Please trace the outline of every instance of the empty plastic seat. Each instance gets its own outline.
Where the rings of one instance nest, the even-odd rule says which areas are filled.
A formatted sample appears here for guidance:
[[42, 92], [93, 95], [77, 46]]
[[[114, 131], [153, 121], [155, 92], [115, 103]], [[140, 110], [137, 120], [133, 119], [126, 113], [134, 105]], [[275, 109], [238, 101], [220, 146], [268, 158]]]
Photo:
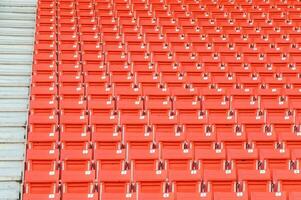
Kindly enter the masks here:
[[215, 192], [214, 195], [214, 200], [223, 200], [221, 199], [230, 200], [239, 200], [239, 199], [243, 200], [247, 200], [248, 198], [248, 194], [240, 192]]
[[252, 170], [246, 169], [241, 169], [239, 170], [238, 171], [238, 180], [243, 182], [245, 189], [245, 191], [249, 193], [256, 192], [266, 192], [270, 191], [271, 183], [271, 174], [269, 170], [262, 169], [256, 170], [258, 169], [250, 169]]
[[286, 193], [280, 193], [264, 192], [253, 192], [255, 193], [251, 193], [251, 200], [271, 199], [272, 200], [286, 200], [287, 198], [287, 197]]
[[204, 169], [204, 180], [208, 185], [209, 183], [210, 190], [213, 192], [220, 192], [233, 191], [236, 181], [236, 172], [230, 169], [223, 170], [225, 169], [218, 170], [208, 169]]
[[100, 188], [102, 192], [100, 198], [106, 200], [117, 200], [121, 199], [123, 200], [132, 199], [136, 199], [136, 193], [132, 192], [132, 185], [128, 183], [124, 182], [115, 182], [111, 181], [113, 182], [103, 182], [100, 184]]
[[89, 182], [82, 181], [80, 182], [73, 182], [70, 180], [69, 182], [65, 182], [62, 187], [63, 187], [63, 190], [62, 199], [67, 199], [65, 200], [74, 199], [91, 199], [95, 200], [99, 198], [98, 195], [98, 194], [95, 189], [95, 185], [93, 183]]

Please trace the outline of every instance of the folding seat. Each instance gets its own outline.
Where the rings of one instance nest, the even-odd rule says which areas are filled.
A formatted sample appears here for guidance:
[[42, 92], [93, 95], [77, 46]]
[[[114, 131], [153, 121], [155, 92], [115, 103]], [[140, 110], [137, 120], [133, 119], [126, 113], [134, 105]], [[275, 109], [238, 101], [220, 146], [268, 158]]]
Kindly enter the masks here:
[[[184, 83], [186, 83], [186, 75], [182, 73], [178, 72], [160, 72], [159, 74], [160, 82], [167, 85], [170, 88], [175, 90], [179, 88], [183, 87]], [[157, 64], [160, 65], [160, 63]]]
[[192, 148], [193, 148], [192, 145], [186, 142], [171, 142], [165, 141], [160, 143], [161, 153], [161, 158], [164, 159], [170, 160], [175, 159], [181, 159], [192, 160], [193, 156], [193, 152], [194, 152]]
[[137, 199], [137, 195], [133, 188], [133, 184], [126, 182], [119, 182], [109, 181], [105, 181], [100, 183], [99, 190], [101, 191], [100, 198], [104, 200], [132, 200]]
[[247, 61], [251, 64], [250, 65], [254, 71], [254, 72], [258, 74], [262, 77], [269, 77], [274, 76], [272, 75], [276, 73], [276, 69], [273, 65], [267, 64], [265, 64], [269, 62], [266, 60], [266, 56], [261, 59], [263, 60], [255, 60], [255, 58], [253, 62], [250, 58], [250, 61]]
[[[236, 46], [239, 47], [243, 47], [248, 46], [248, 45], [250, 42], [250, 38], [243, 38], [242, 33], [241, 35], [241, 32], [239, 36], [235, 35], [237, 37], [229, 37], [229, 39], [233, 44], [234, 42]], [[238, 28], [239, 27], [241, 26], [240, 23], [237, 23]], [[236, 21], [238, 20], [237, 18]], [[246, 21], [245, 19], [244, 21]]]
[[203, 65], [197, 61], [184, 61], [179, 63], [179, 69], [187, 74], [187, 82], [189, 83], [192, 81], [188, 81], [191, 79], [188, 79], [190, 76], [192, 80], [194, 80], [193, 78], [197, 79], [198, 77], [200, 80], [200, 76], [203, 74], [204, 70]]
[[133, 87], [132, 85], [135, 83], [134, 76], [131, 72], [115, 72], [114, 74], [110, 73], [110, 77], [111, 83], [114, 83], [116, 87], [117, 85], [118, 87], [120, 86], [124, 87], [124, 86], [128, 88]]
[[[245, 63], [242, 62], [242, 61], [232, 58], [234, 59], [230, 59], [230, 57], [227, 61], [227, 64], [226, 64], [229, 72], [234, 73], [235, 73], [236, 77], [236, 82], [239, 83], [243, 82], [244, 81], [247, 85], [247, 83], [252, 84], [252, 82], [255, 87], [256, 85], [256, 80], [250, 78], [252, 75], [253, 70], [252, 69], [249, 64]], [[234, 52], [237, 49], [235, 45], [233, 48]], [[257, 82], [257, 84], [259, 83], [261, 82]], [[226, 66], [224, 67], [225, 69], [226, 67]], [[256, 78], [261, 78], [259, 77], [258, 77]], [[254, 80], [254, 84], [253, 82]], [[247, 86], [246, 87], [247, 89]]]
[[136, 182], [137, 194], [138, 199], [142, 199], [149, 200], [154, 199], [158, 200], [169, 199], [175, 199], [175, 196], [173, 192], [171, 190], [170, 192], [169, 186], [166, 182], [156, 181], [144, 181], [142, 180], [137, 183]]
[[257, 149], [252, 147], [253, 148], [245, 149], [247, 148], [241, 149], [227, 149], [227, 160], [233, 161], [234, 165], [234, 167], [238, 170], [245, 170], [243, 169], [250, 170], [254, 169], [253, 170], [257, 169], [259, 156], [258, 154], [258, 150]]
[[[224, 36], [218, 35], [219, 36], [215, 35], [217, 36], [212, 37], [212, 43], [213, 43], [215, 47], [224, 47], [229, 43], [230, 43], [229, 37], [225, 35]], [[229, 51], [229, 49], [224, 49], [222, 48], [220, 49], [221, 57], [226, 60], [229, 58], [233, 58], [235, 54], [234, 52]], [[222, 25], [223, 22], [218, 22], [222, 20], [218, 20], [217, 19], [217, 23], [220, 23]]]
[[[55, 24], [54, 23], [50, 21], [55, 19], [52, 16], [50, 19], [46, 19], [45, 17], [37, 20], [37, 23], [42, 23], [38, 26], [37, 27], [37, 31], [35, 36], [36, 38], [36, 43], [34, 44], [52, 44], [52, 41], [55, 41], [56, 39], [55, 29], [51, 26]], [[42, 47], [41, 50], [43, 49]]]
[[64, 141], [89, 141], [90, 139], [90, 133], [88, 130], [88, 116], [85, 115], [86, 103], [86, 101], [80, 100], [81, 101], [65, 100], [61, 100], [60, 102], [61, 114], [60, 122], [61, 127], [60, 132], [61, 140]]
[[53, 142], [58, 141], [59, 137], [57, 122], [48, 122], [46, 121], [41, 123], [39, 120], [34, 123], [30, 123], [29, 125], [28, 136], [28, 141], [51, 141]]
[[159, 51], [152, 52], [151, 57], [152, 57], [152, 61], [155, 62], [174, 62], [175, 60], [175, 56], [172, 52], [162, 51], [161, 50]]
[[179, 182], [185, 181], [183, 182], [196, 181], [200, 181], [202, 177], [202, 167], [199, 163], [189, 159], [185, 158], [179, 158], [177, 159], [173, 158], [169, 159], [169, 157], [165, 157], [168, 170], [168, 179], [171, 181]]
[[279, 169], [289, 169], [290, 167], [290, 152], [288, 149], [282, 148], [280, 149], [260, 149], [259, 152], [259, 159], [264, 161], [265, 163], [266, 161], [266, 167], [270, 169], [270, 170]]
[[118, 122], [117, 117], [112, 110], [114, 110], [114, 101], [110, 100], [111, 99], [107, 100], [106, 98], [102, 99], [91, 99], [91, 97], [89, 97], [89, 102], [88, 107], [90, 111], [90, 122], [92, 125], [92, 139], [93, 141], [104, 140], [114, 141], [116, 140], [120, 141], [121, 137], [119, 127], [118, 129], [117, 124]]
[[277, 75], [277, 74], [273, 77], [263, 77], [263, 83], [266, 84], [271, 88], [278, 88], [280, 89], [284, 87], [284, 86], [287, 82], [286, 78], [281, 75]]
[[176, 126], [178, 121], [178, 115], [172, 111], [166, 110], [151, 110], [149, 113], [149, 123], [153, 126], [155, 138], [156, 141], [182, 141], [184, 140], [184, 136], [180, 132], [176, 130]]
[[59, 74], [59, 83], [62, 83], [63, 85], [75, 83], [83, 83], [83, 78], [80, 72], [74, 71], [60, 71]]
[[[65, 15], [61, 13], [60, 14], [58, 17], [58, 22], [57, 20], [58, 24], [62, 25], [60, 24], [72, 24], [76, 25], [76, 21], [74, 13], [72, 16], [72, 14], [70, 15]], [[61, 26], [60, 27], [60, 28], [65, 29], [66, 27], [66, 29], [69, 27]]]
[[[42, 31], [38, 32], [38, 35], [46, 35], [45, 38], [48, 34], [49, 36], [49, 38], [53, 38], [53, 40], [47, 41], [49, 40], [44, 41], [42, 36], [37, 37], [37, 39], [34, 45], [34, 50], [37, 52], [51, 52], [55, 53], [56, 49], [54, 32], [52, 31]], [[40, 41], [38, 40], [40, 37]]]
[[105, 160], [124, 160], [126, 157], [126, 151], [125, 146], [118, 141], [97, 141], [93, 143], [94, 147], [94, 160], [98, 161]]
[[114, 158], [109, 158], [98, 160], [96, 160], [96, 177], [99, 183], [100, 182], [130, 182], [131, 178], [131, 172], [130, 163], [127, 161], [120, 159], [115, 156]]
[[[291, 82], [290, 78], [295, 78], [297, 74], [297, 73], [300, 69], [299, 70], [299, 66], [292, 62], [289, 63], [285, 62], [287, 63], [278, 66], [277, 64], [276, 68], [276, 72], [279, 73], [283, 74], [282, 75], [286, 80], [286, 82]], [[288, 52], [293, 50], [287, 50]]]
[[299, 169], [295, 170], [283, 169], [274, 169], [273, 172], [273, 180], [275, 183], [276, 191], [290, 192], [299, 192], [301, 187], [301, 177], [299, 171]]
[[61, 156], [61, 160], [74, 159], [84, 159], [88, 160], [92, 158], [92, 149], [90, 149], [90, 145], [88, 142], [80, 141], [63, 141], [61, 144], [61, 150], [60, 154]]
[[258, 105], [259, 103], [258, 99], [256, 97], [250, 98], [250, 104], [252, 105], [256, 104], [255, 105], [254, 107], [248, 106], [248, 102], [244, 104], [244, 100], [240, 100], [242, 101], [241, 105], [235, 105], [237, 104], [233, 102], [234, 106], [233, 107], [234, 110], [236, 107], [237, 122], [239, 123], [250, 124], [259, 125], [257, 124], [262, 124], [265, 122], [264, 113], [265, 115], [264, 111], [255, 109], [260, 105]]
[[[90, 109], [89, 116], [90, 120], [89, 120], [92, 125], [99, 124], [100, 124], [99, 128], [100, 127], [107, 124], [111, 126], [118, 123], [118, 113], [113, 109], [115, 109], [114, 102], [110, 96], [110, 92], [104, 88], [103, 87], [104, 91], [97, 91], [97, 88], [101, 88], [99, 87], [94, 87], [96, 88], [89, 87], [87, 91], [90, 96], [89, 95], [88, 106], [89, 111]], [[103, 138], [99, 135], [97, 135], [101, 137], [99, 139], [105, 139], [106, 136]], [[93, 131], [97, 131], [94, 128]], [[96, 137], [98, 136], [93, 134], [92, 134]], [[105, 131], [109, 134], [110, 132]], [[91, 137], [94, 138], [93, 136]]]
[[143, 109], [142, 92], [142, 88], [140, 87], [135, 87], [133, 84], [132, 87], [120, 86], [115, 87], [114, 92], [114, 96], [116, 97], [117, 103], [117, 109], [122, 111], [125, 110], [139, 110]]
[[[261, 76], [255, 73], [255, 74], [245, 77], [246, 76], [241, 77], [237, 77], [237, 83], [239, 83], [243, 85], [245, 87], [243, 88], [257, 89], [262, 82], [261, 80]], [[253, 67], [248, 65], [248, 68], [253, 69]]]
[[211, 109], [215, 110], [219, 110], [219, 109], [223, 110], [227, 110], [231, 107], [228, 106], [230, 105], [229, 102], [228, 98], [226, 98], [226, 92], [224, 89], [220, 88], [216, 88], [212, 89], [208, 88], [203, 88], [199, 90], [199, 93], [202, 97], [202, 103], [201, 101], [202, 109], [211, 110]]
[[89, 100], [96, 99], [108, 100], [112, 99], [113, 91], [113, 86], [107, 82], [109, 82], [109, 77], [104, 74], [106, 73], [100, 72], [101, 73], [91, 72], [86, 72], [85, 75], [86, 90], [85, 92], [86, 94], [89, 98]]
[[290, 78], [289, 80], [289, 84], [290, 84], [295, 88], [300, 88], [301, 86], [300, 82], [301, 76], [297, 75], [295, 76]]
[[191, 89], [185, 88], [180, 88], [176, 90], [172, 90], [173, 102], [173, 109], [180, 110], [188, 110], [199, 109], [201, 108], [197, 90], [194, 88], [189, 88]]
[[247, 193], [237, 192], [215, 192], [214, 195], [214, 200], [248, 200], [249, 198], [248, 199], [248, 195]]
[[[78, 40], [78, 36], [75, 34], [66, 34], [62, 35], [59, 35], [58, 40], [59, 43], [63, 44], [67, 44], [71, 45], [70, 44], [74, 45]], [[76, 55], [64, 55], [60, 54], [58, 55], [62, 58], [59, 60], [70, 60], [70, 59], [72, 60], [79, 59], [79, 56], [76, 57]], [[62, 26], [64, 26], [63, 24]]]
[[226, 71], [227, 73], [228, 68], [223, 66], [222, 62], [219, 56], [213, 53], [213, 57], [212, 55], [208, 56], [204, 56], [202, 57], [199, 55], [201, 58], [200, 57], [200, 62], [205, 63], [203, 64], [204, 66], [205, 72], [210, 73], [211, 73], [212, 77], [214, 75], [224, 75]]
[[[177, 41], [169, 41], [171, 43], [169, 44], [171, 51], [172, 51], [176, 53], [176, 61], [179, 62], [186, 62], [197, 61], [198, 59], [196, 54], [193, 54], [193, 49], [191, 43], [190, 44], [186, 38], [185, 40], [185, 35], [181, 35], [180, 38], [177, 39]], [[168, 41], [172, 38], [168, 37]], [[169, 36], [168, 34], [167, 36]]]
[[[150, 54], [145, 51], [145, 49], [142, 49], [141, 48], [146, 48], [143, 45], [139, 44], [134, 46], [134, 45], [129, 46], [129, 43], [127, 46], [130, 56], [129, 54], [129, 61], [132, 62], [150, 62], [151, 60]], [[141, 51], [139, 51], [139, 49], [140, 47]], [[133, 49], [128, 49], [131, 48]]]
[[38, 19], [36, 23], [36, 27], [38, 27], [37, 31], [46, 31], [53, 30], [55, 26], [55, 22], [53, 21], [49, 21], [53, 18], [52, 17], [51, 15], [50, 19], [42, 18]]
[[28, 145], [26, 154], [27, 156], [27, 160], [42, 160], [43, 158], [51, 160], [58, 160], [59, 156], [59, 151], [57, 147], [58, 147], [56, 143], [51, 141], [50, 142], [46, 141], [45, 143], [45, 141], [39, 142], [41, 141], [36, 142], [36, 141], [34, 142], [29, 142]]
[[83, 98], [85, 90], [83, 86], [80, 84], [73, 84], [65, 86], [61, 84], [59, 86], [59, 94], [61, 99], [66, 99], [81, 100]]
[[[99, 27], [97, 25], [91, 24], [79, 24], [78, 27], [78, 31], [83, 34], [88, 33], [90, 34], [93, 33], [95, 34], [96, 33], [99, 31]], [[82, 14], [81, 12], [87, 12], [85, 11], [80, 11], [80, 13], [77, 14], [80, 15]], [[88, 12], [88, 13], [92, 13], [90, 12], [92, 11]], [[92, 12], [93, 14], [93, 11]], [[86, 13], [83, 13], [84, 14]]]
[[[69, 106], [65, 100], [65, 105], [61, 106], [60, 117], [60, 123], [63, 124], [88, 124], [88, 117], [86, 114], [85, 105], [80, 104], [79, 106], [71, 108], [72, 107], [67, 107]], [[76, 105], [76, 103], [73, 103], [73, 105]]]
[[[120, 16], [119, 19], [119, 24], [121, 24], [120, 28], [123, 33], [139, 33], [139, 31], [140, 27], [135, 24], [135, 20], [136, 21], [134, 17], [128, 16]], [[120, 13], [119, 11], [118, 13]]]
[[204, 182], [208, 184], [211, 189], [212, 192], [221, 192], [234, 191], [234, 190], [236, 183], [236, 172], [230, 168], [231, 169], [218, 169], [220, 170], [212, 169], [204, 169]]
[[207, 116], [206, 112], [204, 113], [200, 112], [188, 111], [186, 112], [181, 112], [179, 118], [179, 124], [182, 125], [182, 130], [180, 129], [183, 133], [188, 141], [215, 141], [215, 133], [210, 130], [209, 130], [205, 124], [207, 123]]
[[[63, 39], [65, 38], [62, 38], [62, 40], [58, 40], [58, 44], [60, 44], [57, 46], [58, 50], [62, 51], [63, 50], [68, 50], [72, 51], [79, 50], [79, 45], [77, 40], [76, 39], [64, 40]], [[72, 35], [71, 38], [75, 36], [76, 34], [76, 32], [75, 27], [72, 27], [67, 30], [60, 30], [59, 28], [60, 34], [65, 35]]]
[[209, 56], [215, 51], [212, 49], [212, 45], [210, 46], [207, 44], [211, 41], [210, 40], [208, 36], [208, 35], [200, 33], [200, 29], [195, 29], [199, 32], [195, 33], [187, 34], [190, 42], [191, 42], [194, 49], [198, 54], [199, 59], [200, 58], [203, 56]]
[[227, 124], [227, 125], [236, 123], [236, 113], [232, 110], [211, 110], [209, 111], [208, 112], [208, 122], [211, 124]]
[[224, 148], [223, 147], [212, 142], [208, 145], [200, 143], [196, 143], [195, 141], [194, 146], [194, 160], [196, 160], [200, 162], [199, 164], [202, 169], [207, 170], [221, 170], [223, 169], [226, 157], [226, 152]]
[[200, 200], [212, 200], [212, 195], [210, 192], [206, 192], [202, 191], [202, 183], [198, 182], [200, 181], [196, 181], [190, 180], [192, 181], [181, 181], [173, 182], [173, 189], [175, 193], [176, 199], [183, 200], [193, 199]]
[[286, 200], [287, 198], [287, 197], [286, 193], [281, 192], [277, 193], [276, 191], [276, 193], [268, 192], [253, 192], [255, 193], [251, 193], [250, 198], [250, 200], [262, 200], [266, 199], [275, 200]]
[[148, 114], [141, 110], [129, 110], [131, 111], [125, 110], [127, 111], [121, 111], [120, 118], [120, 125], [122, 126], [122, 130], [123, 138], [125, 142], [132, 141], [152, 141], [154, 137], [154, 132], [157, 130], [153, 130], [153, 129], [149, 124], [149, 118]]
[[93, 9], [88, 8], [92, 5], [91, 4], [87, 5], [87, 3], [83, 2], [85, 5], [86, 3], [85, 7], [82, 7], [82, 3], [78, 3], [77, 5], [78, 9], [76, 11], [77, 15], [80, 16], [92, 17], [95, 16], [95, 10]]
[[109, 52], [120, 53], [125, 51], [126, 50], [126, 46], [124, 45], [122, 41], [116, 40], [118, 41], [112, 40], [113, 41], [109, 40], [110, 41], [104, 41], [103, 45], [103, 49], [101, 49], [105, 52]]
[[42, 62], [34, 60], [33, 59], [32, 70], [33, 71], [38, 71], [36, 72], [45, 71], [51, 72], [56, 71], [56, 66], [55, 61], [50, 61]]
[[[154, 63], [155, 69], [155, 71], [160, 74], [162, 74], [162, 76], [166, 75], [170, 76], [174, 76], [176, 77], [179, 73], [182, 70], [178, 67], [180, 66], [176, 63], [171, 61], [158, 61], [160, 62], [156, 62]], [[153, 64], [152, 62], [151, 65]]]
[[214, 125], [214, 129], [217, 139], [217, 141], [222, 142], [226, 148], [241, 148], [243, 147], [247, 137], [245, 132], [243, 129], [243, 127], [233, 124], [216, 124]]
[[90, 160], [73, 158], [69, 159], [68, 158], [61, 161], [61, 178], [62, 182], [66, 183], [71, 182], [93, 182], [95, 178], [95, 172], [93, 168], [92, 169], [92, 164]]
[[105, 56], [106, 62], [127, 62], [128, 60], [128, 56], [126, 52], [122, 51], [118, 51], [114, 50], [115, 51], [107, 51], [106, 54], [106, 58]]
[[117, 24], [116, 26], [114, 22], [113, 26], [112, 24], [102, 24], [100, 27], [100, 32], [102, 33], [100, 39], [101, 42], [104, 43], [110, 42], [111, 43], [115, 44], [119, 44], [123, 42], [123, 40], [119, 33], [118, 34], [117, 28]]
[[166, 87], [160, 87], [160, 85], [157, 85], [153, 87], [143, 87], [143, 96], [145, 96], [145, 109], [148, 110], [170, 110], [172, 105], [171, 100], [170, 102], [171, 91]]
[[[79, 16], [78, 19], [78, 24], [85, 25], [97, 25], [97, 19], [93, 16], [88, 16], [84, 15], [86, 16]], [[86, 35], [81, 35], [84, 36], [88, 36]]]
[[[127, 157], [127, 159], [131, 160], [134, 162], [137, 160], [143, 162], [143, 160], [154, 161], [159, 160], [160, 156], [160, 146], [154, 142], [144, 141], [131, 141], [127, 143], [128, 152]], [[159, 163], [159, 162], [155, 164], [159, 165], [154, 169], [165, 167]], [[142, 170], [145, 168], [141, 167], [143, 168], [136, 169], [138, 170]], [[135, 168], [134, 171], [135, 172], [136, 172]]]
[[[281, 90], [277, 88], [259, 88], [254, 92], [261, 97], [261, 107], [267, 109], [271, 107], [265, 107], [270, 105], [273, 106], [275, 105], [275, 107], [278, 106], [281, 108], [286, 108], [287, 106], [287, 102], [279, 98], [281, 95]], [[282, 101], [284, 102], [281, 102]], [[279, 103], [280, 102], [282, 103]]]
[[[87, 58], [87, 60], [83, 60], [82, 65], [82, 71], [87, 73], [86, 75], [94, 77], [91, 75], [101, 75], [107, 70], [107, 66], [104, 64], [103, 60], [99, 59], [101, 60], [95, 59], [94, 61], [93, 59], [89, 60], [91, 58]], [[82, 45], [82, 49], [93, 49], [95, 45]], [[88, 51], [86, 50], [82, 50], [86, 52]], [[85, 79], [85, 80], [89, 80], [90, 78], [89, 76], [89, 79]], [[95, 79], [95, 81], [97, 80], [99, 79]], [[84, 55], [84, 54], [85, 53], [81, 54]], [[96, 77], [98, 76], [93, 76]]]
[[58, 122], [58, 117], [55, 110], [49, 109], [33, 109], [35, 110], [30, 110], [29, 121], [30, 124], [57, 124]]
[[54, 157], [54, 159], [45, 157], [31, 157], [32, 154], [29, 154], [29, 158], [26, 163], [26, 165], [24, 181], [29, 183], [42, 182], [56, 182], [59, 178], [59, 172], [57, 166], [57, 161]]
[[276, 132], [277, 131], [278, 140], [284, 142], [286, 148], [291, 149], [297, 149], [299, 148], [301, 144], [299, 140], [300, 130], [299, 124], [298, 126], [290, 124], [286, 125], [281, 124], [277, 125], [279, 124], [275, 125], [274, 124], [273, 128]]
[[[91, 68], [92, 68], [91, 71], [105, 71], [104, 70], [102, 66], [105, 64], [103, 64], [104, 60], [104, 56], [100, 50], [97, 51], [92, 53], [86, 51], [82, 53], [82, 55], [83, 69], [87, 69], [83, 71], [89, 71], [91, 70], [87, 70]], [[97, 44], [91, 44], [94, 46]], [[86, 65], [88, 66], [85, 66]]]
[[286, 126], [291, 125], [294, 123], [294, 119], [293, 112], [288, 110], [284, 110], [284, 109], [279, 108], [277, 109], [268, 109], [266, 113], [266, 123], [270, 124], [274, 124], [280, 126], [278, 125]]
[[34, 84], [35, 83], [55, 83], [57, 82], [57, 78], [56, 74], [52, 71], [46, 71], [42, 70], [44, 71], [40, 70], [42, 71], [34, 71], [32, 75], [32, 80], [30, 81]]
[[[150, 71], [146, 71], [142, 69], [140, 70], [142, 71], [135, 70], [138, 71], [134, 73], [134, 76], [135, 82], [140, 83], [138, 84], [142, 86], [142, 88], [149, 87], [157, 87], [160, 81], [159, 79], [159, 75], [157, 73]], [[132, 66], [136, 66], [137, 68], [142, 65], [144, 64], [142, 63], [138, 63], [140, 64], [135, 63], [134, 65], [132, 62]], [[143, 65], [146, 66], [148, 66], [148, 64]], [[137, 66], [138, 65], [140, 66]]]
[[271, 174], [269, 170], [265, 169], [239, 169], [237, 173], [238, 179], [238, 181], [243, 183], [243, 185], [244, 191], [250, 193], [248, 194], [252, 194], [254, 192], [267, 192], [271, 191]]
[[[204, 88], [208, 88], [211, 84], [212, 80], [212, 76], [211, 78], [210, 74], [204, 73], [198, 74], [200, 73], [193, 73], [187, 72], [186, 75], [186, 79], [187, 83], [191, 83], [193, 87], [198, 89], [201, 90]], [[184, 70], [182, 71], [188, 71], [186, 70], [182, 69]], [[199, 65], [197, 64], [196, 64], [197, 66]]]
[[49, 51], [51, 52], [35, 52], [34, 57], [33, 59], [38, 62], [48, 62], [55, 61], [56, 59], [56, 55], [54, 51]]
[[[100, 41], [100, 36], [96, 33], [91, 33], [89, 34], [81, 34], [80, 37], [80, 42], [85, 45], [99, 45]], [[100, 53], [101, 52], [98, 52], [98, 58]], [[91, 58], [92, 57], [93, 55], [90, 55]], [[94, 60], [95, 58], [96, 60], [95, 56], [94, 54]]]
[[[125, 34], [124, 37], [124, 41], [125, 39], [126, 43], [125, 47], [129, 53], [129, 61], [132, 62], [150, 62], [150, 52], [148, 44], [144, 43], [143, 38], [142, 40], [142, 35], [134, 34]], [[147, 65], [146, 67], [148, 67]]]
[[[259, 148], [260, 146], [265, 147], [272, 147], [277, 138], [277, 136], [272, 126], [268, 125], [264, 125], [264, 114], [262, 111], [258, 111], [253, 114], [252, 112], [250, 113], [245, 113], [246, 117], [244, 117], [240, 116], [241, 120], [241, 124], [242, 123], [246, 124], [244, 125], [245, 131], [247, 135], [248, 141], [256, 141], [256, 147]], [[247, 116], [248, 114], [251, 115], [251, 114], [254, 116]], [[240, 123], [240, 120], [237, 121]]]
[[238, 89], [234, 89], [228, 90], [229, 95], [231, 95], [231, 107], [236, 110], [238, 110], [238, 118], [241, 110], [242, 114], [245, 111], [252, 111], [259, 109], [259, 102], [257, 97], [253, 96], [253, 89], [249, 88], [236, 88]]
[[[158, 34], [159, 29], [158, 31], [157, 26], [156, 24], [143, 24], [141, 28], [141, 31], [145, 34], [154, 34], [158, 35]], [[148, 35], [145, 39], [145, 40], [147, 43], [152, 40], [154, 39], [156, 40], [157, 38], [157, 41], [162, 41], [162, 42], [164, 41], [162, 36], [162, 38], [160, 37], [159, 36], [151, 39]], [[155, 23], [157, 21], [153, 22]]]
[[98, 193], [93, 182], [86, 181], [80, 180], [82, 181], [77, 180], [78, 176], [74, 176], [67, 181], [63, 183], [62, 188], [63, 192], [62, 193], [62, 199], [65, 200], [87, 200], [89, 199], [96, 200], [100, 197], [98, 197]]
[[60, 71], [65, 72], [69, 71], [67, 72], [80, 72], [82, 67], [79, 61], [66, 60], [62, 60], [58, 62], [58, 66], [57, 70]]
[[236, 83], [236, 79], [235, 74], [227, 73], [229, 74], [226, 74], [222, 76], [216, 76], [212, 77], [212, 83], [218, 84], [216, 85], [220, 88], [226, 89], [230, 89], [234, 87], [232, 86]]
[[55, 183], [49, 182], [33, 182], [31, 183], [25, 183], [24, 186], [25, 190], [24, 188], [23, 199], [26, 200], [48, 200], [52, 199], [55, 200], [59, 200], [61, 196], [58, 190], [58, 183], [54, 182]]
[[[117, 25], [116, 19], [114, 19], [113, 15], [105, 12], [107, 10], [102, 9], [98, 9], [97, 16], [100, 16], [102, 17], [98, 20], [98, 24], [103, 25], [110, 25], [112, 28], [112, 24], [113, 26], [116, 25]], [[100, 11], [104, 11], [103, 16], [100, 15], [103, 15], [101, 14], [100, 14]], [[107, 32], [109, 31], [105, 31], [101, 30], [101, 32]], [[117, 33], [117, 28], [116, 31]]]
[[[135, 182], [141, 182], [139, 181], [149, 182], [153, 181], [158, 182], [163, 182], [167, 177], [167, 171], [166, 164], [162, 161], [158, 160], [159, 156], [159, 150], [155, 148], [150, 148], [146, 145], [144, 145], [148, 143], [131, 142], [129, 147], [130, 153], [131, 165], [133, 172], [132, 180]], [[146, 152], [148, 152], [144, 155], [140, 153]], [[150, 149], [152, 152], [154, 153], [150, 153]], [[133, 147], [135, 149], [130, 149]]]
[[152, 18], [152, 17], [148, 15], [148, 9], [145, 9], [145, 4], [141, 5], [141, 7], [144, 7], [138, 10], [135, 10], [136, 15], [138, 16], [137, 19], [137, 24], [142, 27], [151, 25], [155, 25], [156, 21], [156, 20]]

